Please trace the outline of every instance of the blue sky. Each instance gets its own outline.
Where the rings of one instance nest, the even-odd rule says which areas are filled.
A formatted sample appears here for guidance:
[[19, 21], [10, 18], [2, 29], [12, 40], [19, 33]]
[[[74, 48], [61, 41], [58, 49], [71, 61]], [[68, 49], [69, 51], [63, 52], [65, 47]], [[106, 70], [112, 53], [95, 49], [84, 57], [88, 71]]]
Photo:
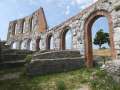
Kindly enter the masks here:
[[[97, 31], [101, 29], [105, 30], [104, 31], [104, 32], [108, 32], [109, 34], [109, 30], [108, 19], [105, 17], [100, 17], [102, 18], [98, 18], [93, 24], [92, 29], [92, 38], [94, 39], [95, 36]], [[108, 44], [103, 44], [102, 48], [103, 47], [108, 47]], [[93, 48], [99, 48], [99, 47], [93, 44]], [[93, 41], [92, 40], [92, 42], [93, 42]]]
[[21, 18], [25, 16], [29, 15], [35, 11], [40, 7], [43, 7], [44, 9], [47, 20], [49, 27], [52, 27], [64, 21], [70, 17], [76, 14], [86, 7], [95, 2], [97, 0], [0, 0], [0, 13], [1, 11], [0, 16], [0, 37], [2, 40], [6, 40], [8, 28], [8, 25], [9, 21], [10, 21]]

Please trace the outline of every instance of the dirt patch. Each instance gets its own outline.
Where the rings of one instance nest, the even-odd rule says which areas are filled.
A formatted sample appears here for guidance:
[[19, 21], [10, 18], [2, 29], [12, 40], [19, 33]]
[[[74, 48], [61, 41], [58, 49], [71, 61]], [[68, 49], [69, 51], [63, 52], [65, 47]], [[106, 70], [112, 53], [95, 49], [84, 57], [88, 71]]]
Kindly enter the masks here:
[[78, 89], [76, 90], [91, 90], [89, 85], [85, 84], [80, 86], [82, 87]]
[[16, 72], [14, 73], [8, 73], [0, 76], [0, 80], [7, 80], [16, 79], [20, 77], [21, 73], [22, 72]]

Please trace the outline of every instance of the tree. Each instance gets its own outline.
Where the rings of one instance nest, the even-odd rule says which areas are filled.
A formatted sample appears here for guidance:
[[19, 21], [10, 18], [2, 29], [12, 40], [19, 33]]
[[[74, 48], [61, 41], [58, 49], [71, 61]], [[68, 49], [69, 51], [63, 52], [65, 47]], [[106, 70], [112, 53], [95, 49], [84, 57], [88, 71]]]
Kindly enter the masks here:
[[107, 42], [110, 47], [110, 42], [109, 33], [105, 33], [106, 40], [106, 44]]
[[103, 44], [108, 43], [109, 45], [109, 33], [107, 33], [103, 32], [103, 29], [100, 29], [96, 34], [95, 39], [94, 37], [94, 42], [92, 42], [96, 45], [98, 45], [101, 50], [101, 47]]

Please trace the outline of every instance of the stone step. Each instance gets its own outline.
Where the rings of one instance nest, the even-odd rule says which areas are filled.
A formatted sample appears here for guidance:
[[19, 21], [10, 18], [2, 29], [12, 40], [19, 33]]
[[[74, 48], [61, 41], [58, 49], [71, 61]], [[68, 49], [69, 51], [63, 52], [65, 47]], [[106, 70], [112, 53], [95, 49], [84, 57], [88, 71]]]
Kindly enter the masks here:
[[24, 61], [25, 57], [29, 54], [32, 54], [33, 52], [34, 51], [24, 50], [10, 49], [8, 45], [4, 45], [7, 43], [5, 42], [0, 42], [0, 68], [1, 68], [5, 69], [3, 68], [16, 67], [23, 66], [25, 63], [25, 59]]
[[26, 54], [20, 55], [19, 54], [15, 55], [13, 55], [15, 54], [11, 55], [7, 54], [9, 55], [2, 55], [2, 60], [3, 62], [8, 61], [15, 61], [24, 60], [24, 59], [26, 56]]
[[50, 61], [57, 60], [55, 61], [62, 60], [72, 60], [77, 59], [81, 59], [81, 57], [72, 57], [74, 58], [69, 57], [67, 58], [61, 58], [49, 59], [48, 58], [44, 59], [37, 59], [31, 60], [31, 62], [38, 61]]
[[16, 61], [7, 61], [3, 62], [7, 64], [8, 63], [14, 64], [15, 63], [25, 63], [25, 60], [20, 60]]
[[78, 69], [84, 66], [84, 58], [77, 57], [75, 58], [64, 58], [50, 59], [38, 59], [32, 60], [30, 64], [28, 66], [27, 64], [27, 69], [28, 75], [32, 76], [37, 75], [41, 75], [55, 73], [59, 72], [68, 71], [76, 69]]
[[5, 54], [32, 54], [33, 52], [34, 51], [24, 50], [18, 50], [10, 49], [9, 49], [2, 50], [2, 53]]
[[48, 59], [46, 58], [51, 59], [63, 58], [67, 58], [70, 57], [68, 58], [80, 57], [81, 56], [79, 51], [72, 51], [68, 50], [65, 50], [61, 51], [53, 51], [49, 52], [39, 53], [33, 55], [33, 59]]
[[14, 68], [24, 66], [25, 64], [25, 60], [20, 60], [16, 61], [5, 61], [2, 63], [0, 63], [0, 69], [10, 68]]
[[52, 50], [41, 50], [37, 52], [36, 51], [35, 55], [38, 55], [42, 53], [49, 52]]

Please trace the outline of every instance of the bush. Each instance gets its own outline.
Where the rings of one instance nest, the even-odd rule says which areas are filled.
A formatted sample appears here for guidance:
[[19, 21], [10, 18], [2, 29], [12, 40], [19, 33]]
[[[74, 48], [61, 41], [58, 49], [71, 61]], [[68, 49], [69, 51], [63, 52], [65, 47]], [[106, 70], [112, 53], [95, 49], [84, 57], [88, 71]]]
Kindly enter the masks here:
[[25, 59], [26, 63], [30, 63], [32, 59], [32, 55], [27, 55]]
[[109, 76], [108, 76], [106, 72], [102, 71], [97, 71], [96, 74], [97, 78], [93, 80], [93, 79], [90, 80], [90, 84], [92, 88], [92, 90], [120, 90], [120, 88], [119, 84], [118, 84]]
[[102, 47], [101, 49], [108, 49], [106, 47]]
[[65, 90], [66, 88], [64, 81], [58, 81], [57, 84], [57, 90]]

